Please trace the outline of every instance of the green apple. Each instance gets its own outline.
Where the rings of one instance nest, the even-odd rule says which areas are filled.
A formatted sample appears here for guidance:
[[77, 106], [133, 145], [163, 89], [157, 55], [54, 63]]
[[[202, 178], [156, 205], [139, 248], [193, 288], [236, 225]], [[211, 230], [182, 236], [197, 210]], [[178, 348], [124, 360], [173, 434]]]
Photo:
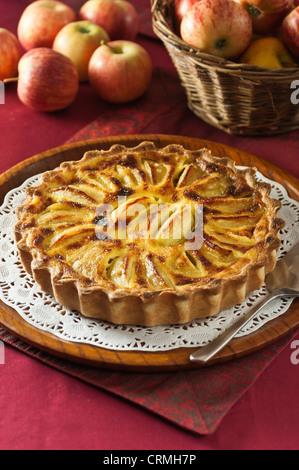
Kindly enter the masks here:
[[240, 62], [265, 68], [274, 69], [291, 68], [295, 68], [296, 64], [293, 58], [285, 46], [282, 41], [275, 37], [263, 37], [253, 41], [246, 51], [240, 58]]
[[100, 46], [102, 41], [109, 41], [110, 39], [108, 33], [101, 27], [89, 21], [77, 21], [68, 24], [62, 28], [55, 38], [53, 46], [54, 50], [61, 53], [71, 59], [77, 69], [80, 83], [88, 80], [88, 67], [90, 59], [95, 50]]

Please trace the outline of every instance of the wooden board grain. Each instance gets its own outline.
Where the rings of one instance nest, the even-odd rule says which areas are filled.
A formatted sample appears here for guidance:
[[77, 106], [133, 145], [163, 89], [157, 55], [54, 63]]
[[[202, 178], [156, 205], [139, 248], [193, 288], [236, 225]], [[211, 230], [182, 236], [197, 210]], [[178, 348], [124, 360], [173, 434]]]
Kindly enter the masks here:
[[[199, 368], [233, 360], [261, 349], [276, 341], [299, 326], [299, 300], [295, 300], [287, 312], [273, 321], [267, 323], [256, 332], [241, 338], [235, 339], [212, 360], [204, 366], [190, 362], [189, 357], [194, 348], [180, 348], [163, 352], [152, 352], [116, 351], [80, 343], [76, 343], [60, 339], [50, 333], [40, 330], [26, 322], [15, 310], [4, 303], [0, 301], [0, 324], [7, 330], [27, 343], [43, 351], [62, 358], [92, 366], [127, 371], [157, 372]], [[13, 167], [0, 176], [0, 202], [1, 204], [7, 192], [23, 183], [27, 178], [35, 174], [55, 168], [64, 161], [81, 159], [86, 150], [97, 149], [108, 149], [112, 145], [116, 143], [132, 147], [145, 140], [153, 141], [157, 146], [162, 147], [171, 143], [180, 144], [189, 149], [209, 148], [215, 156], [231, 157], [238, 165], [253, 166], [266, 176], [280, 183], [285, 187], [292, 198], [299, 201], [299, 181], [293, 176], [269, 162], [237, 149], [220, 144], [204, 140], [186, 137], [166, 135], [125, 135], [78, 142], [52, 149], [30, 158]]]

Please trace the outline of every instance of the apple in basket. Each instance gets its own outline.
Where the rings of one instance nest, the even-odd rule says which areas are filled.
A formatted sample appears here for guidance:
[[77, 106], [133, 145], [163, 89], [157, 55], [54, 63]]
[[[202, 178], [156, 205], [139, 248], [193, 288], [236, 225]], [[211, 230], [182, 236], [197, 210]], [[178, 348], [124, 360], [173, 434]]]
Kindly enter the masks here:
[[299, 6], [286, 16], [282, 24], [281, 31], [282, 37], [284, 42], [290, 51], [299, 59]]
[[110, 39], [108, 35], [104, 29], [97, 25], [88, 21], [77, 21], [68, 24], [61, 29], [54, 40], [53, 49], [65, 55], [71, 59], [76, 66], [79, 76], [79, 81], [81, 82], [88, 81], [88, 67], [89, 61], [93, 53], [100, 45], [102, 40], [109, 41]]
[[132, 4], [125, 0], [88, 0], [81, 8], [79, 12], [79, 18], [82, 20], [88, 20], [104, 28], [112, 40], [122, 39], [132, 41], [136, 38], [139, 26], [139, 18], [136, 9]]
[[28, 51], [33, 48], [40, 47], [52, 47], [55, 38], [60, 29], [68, 23], [76, 20], [77, 18], [76, 14], [71, 7], [59, 1], [53, 0], [37, 0], [36, 2], [30, 3], [23, 13], [19, 21], [17, 34], [20, 42], [24, 49]]
[[187, 12], [183, 18], [181, 25], [181, 36], [184, 41], [192, 46], [210, 54], [227, 59], [232, 59], [237, 57], [243, 53], [250, 44], [252, 36], [252, 22], [248, 13], [244, 7], [235, 1], [229, 0], [202, 0], [196, 3]]
[[269, 34], [275, 32], [279, 27], [284, 18], [287, 14], [289, 12], [291, 0], [234, 0], [246, 8], [252, 20], [253, 26], [253, 33], [260, 35]]
[[0, 80], [12, 77], [17, 73], [18, 63], [21, 55], [20, 50], [20, 46], [16, 37], [13, 33], [4, 28], [0, 28]]
[[200, 0], [175, 0], [174, 5], [174, 16], [176, 31], [179, 32], [181, 23], [183, 17], [192, 6]]
[[91, 58], [89, 64], [89, 80], [92, 87], [101, 98], [112, 103], [125, 103], [136, 99], [145, 93], [150, 83], [152, 75], [152, 62], [148, 53], [143, 47], [136, 43], [130, 41], [118, 40], [101, 45], [94, 53]]
[[19, 98], [23, 104], [35, 110], [47, 112], [59, 110], [67, 107], [73, 102], [78, 92], [79, 84], [77, 69], [71, 60], [65, 56], [49, 48], [34, 48], [23, 55], [19, 63], [18, 92]]
[[243, 63], [257, 66], [270, 69], [276, 69], [289, 68], [296, 67], [296, 64], [292, 56], [288, 50], [285, 46], [282, 41], [277, 38], [273, 37], [263, 37], [253, 41], [245, 52], [240, 58], [240, 62]]

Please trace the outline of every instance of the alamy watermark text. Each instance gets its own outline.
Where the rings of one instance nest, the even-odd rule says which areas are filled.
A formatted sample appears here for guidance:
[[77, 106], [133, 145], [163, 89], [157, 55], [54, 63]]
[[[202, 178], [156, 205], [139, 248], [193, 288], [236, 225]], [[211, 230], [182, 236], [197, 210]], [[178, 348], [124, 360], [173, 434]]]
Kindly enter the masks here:
[[4, 83], [0, 80], [0, 104], [5, 104], [5, 87]]
[[291, 100], [292, 104], [296, 105], [299, 104], [299, 80], [294, 80], [291, 84], [291, 89], [294, 90], [291, 94]]
[[176, 243], [179, 240], [185, 242], [185, 249], [192, 250], [199, 250], [203, 241], [203, 208], [201, 204], [183, 204], [151, 203], [145, 196], [140, 203], [140, 198], [125, 199], [127, 197], [119, 197], [116, 209], [111, 204], [103, 204], [97, 208], [95, 221], [96, 225], [96, 235], [98, 239], [124, 239], [132, 241], [138, 239], [149, 239], [168, 244]]

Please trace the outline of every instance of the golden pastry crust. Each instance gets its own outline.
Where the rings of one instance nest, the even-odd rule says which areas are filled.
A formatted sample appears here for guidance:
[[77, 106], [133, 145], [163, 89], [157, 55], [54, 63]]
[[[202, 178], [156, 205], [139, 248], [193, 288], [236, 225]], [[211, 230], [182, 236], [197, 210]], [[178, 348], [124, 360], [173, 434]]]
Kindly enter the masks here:
[[[108, 151], [89, 151], [80, 161], [63, 163], [59, 169], [44, 173], [40, 186], [26, 189], [26, 203], [16, 209], [17, 221], [15, 235], [22, 264], [44, 291], [54, 296], [58, 303], [81, 312], [84, 316], [97, 318], [117, 324], [132, 324], [148, 326], [185, 323], [194, 319], [211, 316], [244, 300], [247, 294], [261, 287], [267, 273], [274, 269], [279, 242], [279, 231], [285, 223], [276, 215], [281, 203], [270, 197], [270, 186], [255, 180], [255, 169], [237, 169], [232, 159], [213, 157], [208, 150], [189, 151], [178, 145], [172, 145], [159, 149], [151, 142], [144, 142], [133, 149], [114, 144]], [[198, 206], [202, 209], [202, 235], [200, 245], [193, 244]], [[189, 230], [177, 230], [183, 219]]]

